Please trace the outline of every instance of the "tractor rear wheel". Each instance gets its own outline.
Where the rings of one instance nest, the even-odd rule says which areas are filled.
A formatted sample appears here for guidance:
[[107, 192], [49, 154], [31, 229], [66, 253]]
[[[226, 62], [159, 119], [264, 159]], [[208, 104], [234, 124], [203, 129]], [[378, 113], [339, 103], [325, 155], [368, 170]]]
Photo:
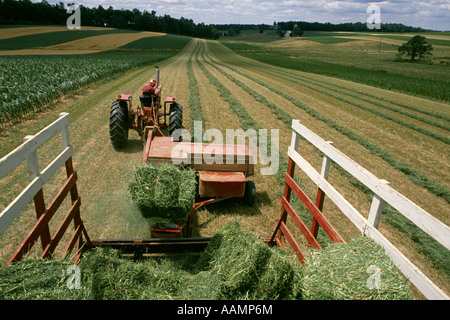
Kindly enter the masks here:
[[124, 101], [115, 100], [111, 106], [110, 115], [109, 129], [110, 135], [110, 139], [112, 144], [115, 149], [121, 149], [126, 146], [128, 139], [128, 133], [129, 129], [128, 124], [128, 110], [127, 103]]
[[246, 180], [245, 187], [244, 200], [247, 205], [251, 206], [255, 203], [256, 195], [256, 187], [254, 182], [249, 180], [247, 182]]
[[170, 105], [169, 114], [169, 124], [168, 128], [169, 134], [174, 139], [172, 140], [177, 142], [182, 140], [181, 133], [181, 131], [177, 129], [182, 129], [182, 105], [177, 103], [174, 103]]

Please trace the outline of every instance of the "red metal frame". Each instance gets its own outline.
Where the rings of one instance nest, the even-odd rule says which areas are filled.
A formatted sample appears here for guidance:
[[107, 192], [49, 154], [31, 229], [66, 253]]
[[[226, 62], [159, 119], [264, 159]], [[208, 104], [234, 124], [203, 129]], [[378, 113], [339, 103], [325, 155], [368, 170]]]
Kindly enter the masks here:
[[[281, 201], [282, 209], [277, 225], [269, 241], [269, 245], [276, 245], [284, 247], [284, 239], [286, 239], [293, 249], [300, 261], [304, 263], [305, 257], [300, 247], [286, 224], [288, 214], [289, 215], [308, 242], [309, 246], [313, 248], [322, 249], [321, 245], [317, 242], [317, 232], [320, 225], [334, 243], [346, 243], [335, 229], [328, 221], [322, 212], [325, 195], [323, 191], [319, 189], [317, 195], [315, 204], [298, 185], [294, 180], [295, 162], [291, 159], [289, 159], [287, 171], [285, 175], [285, 189]], [[311, 229], [308, 228], [303, 221], [290, 204], [292, 190], [301, 201], [312, 215], [313, 219]]]
[[[49, 206], [46, 209], [42, 189], [36, 195], [34, 199], [37, 221], [16, 251], [8, 261], [8, 264], [20, 261], [26, 253], [30, 251], [39, 237], [41, 239], [42, 251], [41, 258], [51, 257], [71, 222], [73, 221], [75, 231], [72, 235], [68, 243], [64, 252], [64, 256], [70, 253], [76, 244], [76, 248], [75, 265], [81, 257], [81, 249], [84, 243], [91, 248], [92, 244], [80, 216], [80, 205], [81, 201], [76, 186], [77, 174], [73, 169], [71, 156], [65, 163], [67, 179]], [[59, 227], [52, 237], [50, 237], [49, 223], [64, 200], [69, 193], [72, 201], [72, 206], [61, 223]], [[85, 241], [82, 240], [84, 235]]]

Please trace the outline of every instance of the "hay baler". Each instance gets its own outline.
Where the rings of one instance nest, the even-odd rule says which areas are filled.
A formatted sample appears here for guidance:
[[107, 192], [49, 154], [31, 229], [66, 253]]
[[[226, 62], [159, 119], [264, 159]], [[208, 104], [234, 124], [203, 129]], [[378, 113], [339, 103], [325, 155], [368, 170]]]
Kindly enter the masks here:
[[254, 174], [253, 158], [248, 146], [244, 145], [185, 142], [181, 134], [182, 124], [182, 107], [173, 96], [167, 96], [161, 105], [160, 69], [156, 66], [156, 74], [154, 86], [154, 91], [150, 92], [144, 90], [140, 99], [141, 104], [134, 111], [132, 103], [132, 96], [128, 94], [120, 94], [117, 100], [112, 103], [110, 114], [110, 137], [112, 145], [116, 149], [124, 148], [127, 142], [129, 129], [135, 129], [144, 141], [144, 149], [142, 163], [157, 164], [169, 164], [192, 167], [197, 173], [198, 181], [198, 199], [193, 205], [192, 211], [188, 214], [184, 225], [168, 224], [151, 226], [152, 237], [158, 238], [165, 237], [190, 237], [192, 233], [192, 225], [195, 211], [203, 206], [231, 198], [241, 198], [250, 206], [254, 204], [256, 195], [256, 188], [254, 182], [246, 179]]

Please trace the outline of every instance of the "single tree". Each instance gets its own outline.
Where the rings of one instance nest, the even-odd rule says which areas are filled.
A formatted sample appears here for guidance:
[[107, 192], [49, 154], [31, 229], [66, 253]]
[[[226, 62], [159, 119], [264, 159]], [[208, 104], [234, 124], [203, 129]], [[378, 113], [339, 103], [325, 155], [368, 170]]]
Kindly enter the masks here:
[[400, 56], [405, 55], [411, 57], [410, 61], [414, 61], [417, 57], [419, 61], [420, 60], [432, 54], [431, 52], [433, 49], [432, 45], [427, 42], [425, 37], [418, 35], [416, 35], [407, 42], [403, 44], [398, 48], [398, 52]]
[[301, 30], [297, 24], [296, 24], [293, 29], [292, 34], [291, 32], [291, 36], [296, 37], [302, 36], [303, 35], [303, 31]]

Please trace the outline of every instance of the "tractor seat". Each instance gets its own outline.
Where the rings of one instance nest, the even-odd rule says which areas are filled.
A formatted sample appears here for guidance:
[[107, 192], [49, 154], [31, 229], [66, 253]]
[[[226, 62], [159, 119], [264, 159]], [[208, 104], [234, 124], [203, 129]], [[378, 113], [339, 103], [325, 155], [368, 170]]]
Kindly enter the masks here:
[[152, 105], [153, 100], [153, 96], [149, 95], [148, 96], [142, 95], [144, 96], [140, 96], [140, 101], [142, 106], [149, 107], [153, 106]]

